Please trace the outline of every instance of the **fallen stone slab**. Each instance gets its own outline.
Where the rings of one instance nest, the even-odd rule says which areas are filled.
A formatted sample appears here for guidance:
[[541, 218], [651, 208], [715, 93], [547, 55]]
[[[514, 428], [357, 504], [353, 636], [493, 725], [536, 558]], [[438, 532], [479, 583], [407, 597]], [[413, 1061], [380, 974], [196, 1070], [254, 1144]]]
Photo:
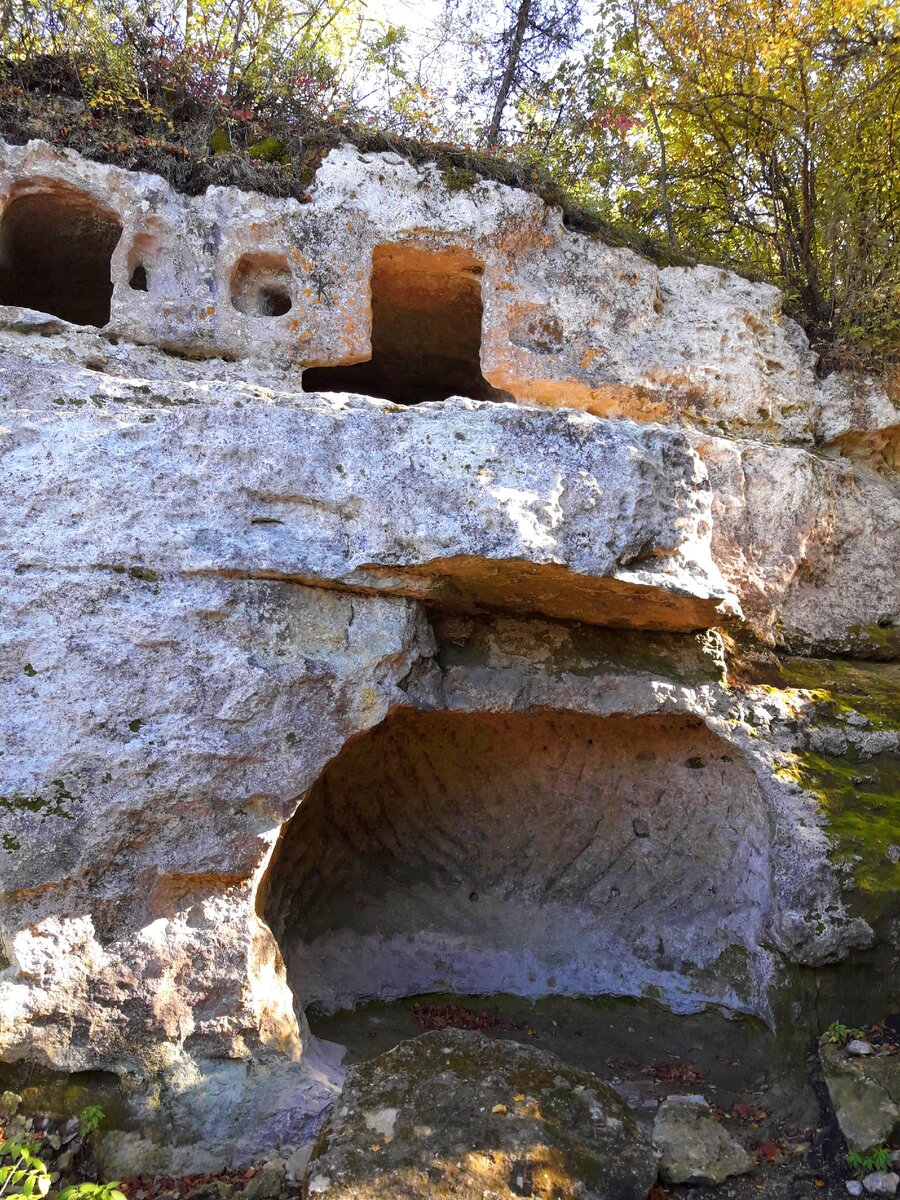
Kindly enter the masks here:
[[462, 1030], [441, 1030], [402, 1043], [389, 1052], [352, 1069], [340, 1097], [313, 1153], [303, 1191], [304, 1200], [429, 1200], [438, 1195], [449, 1200], [505, 1200], [523, 1196], [552, 1196], [560, 1200], [645, 1200], [657, 1175], [657, 1152], [620, 1098], [592, 1074], [569, 1066], [544, 1051]]
[[825, 1080], [838, 1123], [850, 1149], [865, 1151], [885, 1144], [900, 1125], [900, 1056], [850, 1056], [848, 1050], [824, 1039], [820, 1044], [820, 1056]]
[[709, 1106], [702, 1096], [676, 1096], [669, 1096], [660, 1107], [654, 1119], [653, 1138], [661, 1152], [659, 1168], [662, 1182], [673, 1184], [717, 1185], [734, 1175], [744, 1174], [753, 1168], [754, 1162], [746, 1150], [713, 1119]]

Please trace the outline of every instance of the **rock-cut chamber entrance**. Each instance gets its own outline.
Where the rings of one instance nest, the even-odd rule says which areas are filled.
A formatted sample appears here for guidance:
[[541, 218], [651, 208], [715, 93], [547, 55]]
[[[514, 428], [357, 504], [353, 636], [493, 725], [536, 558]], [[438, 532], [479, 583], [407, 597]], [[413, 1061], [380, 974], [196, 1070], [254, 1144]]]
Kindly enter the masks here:
[[38, 310], [80, 325], [104, 326], [109, 321], [112, 294], [111, 257], [123, 230], [117, 216], [101, 207], [92, 196], [69, 186], [55, 184], [29, 186], [9, 198], [0, 217], [0, 303]]
[[373, 999], [386, 1000], [436, 991], [475, 994], [650, 995], [682, 1011], [715, 1001], [743, 1011], [762, 1012], [759, 949], [770, 897], [767, 825], [761, 792], [747, 764], [699, 722], [685, 717], [598, 718], [562, 713], [470, 714], [403, 709], [349, 745], [326, 769], [283, 832], [265, 883], [261, 910], [278, 939], [297, 1004], [333, 1011]]
[[372, 329], [372, 359], [347, 366], [312, 368], [303, 371], [303, 390], [356, 392], [404, 405], [443, 400], [455, 394], [478, 400], [507, 400], [507, 394], [492, 387], [482, 376], [480, 361], [483, 307], [481, 293], [482, 264], [463, 249], [432, 250], [408, 244], [386, 244], [374, 249], [371, 282]]

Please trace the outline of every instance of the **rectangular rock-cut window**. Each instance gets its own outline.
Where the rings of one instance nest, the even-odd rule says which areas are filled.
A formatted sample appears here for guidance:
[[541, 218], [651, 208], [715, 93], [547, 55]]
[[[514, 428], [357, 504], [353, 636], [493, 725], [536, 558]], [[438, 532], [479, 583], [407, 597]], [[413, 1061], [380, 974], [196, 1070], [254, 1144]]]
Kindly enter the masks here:
[[492, 387], [482, 375], [480, 358], [483, 309], [481, 291], [482, 264], [464, 249], [433, 250], [409, 244], [385, 244], [374, 250], [371, 284], [372, 324], [372, 351], [370, 360], [350, 365], [307, 369], [303, 376], [303, 390], [355, 392], [407, 405], [442, 400], [454, 395], [480, 400], [509, 400], [510, 396]]
[[70, 186], [41, 181], [27, 184], [8, 199], [0, 219], [0, 304], [13, 305], [47, 313], [79, 325], [103, 326], [109, 321], [112, 292], [111, 257], [123, 230], [117, 216], [99, 205], [93, 196]]

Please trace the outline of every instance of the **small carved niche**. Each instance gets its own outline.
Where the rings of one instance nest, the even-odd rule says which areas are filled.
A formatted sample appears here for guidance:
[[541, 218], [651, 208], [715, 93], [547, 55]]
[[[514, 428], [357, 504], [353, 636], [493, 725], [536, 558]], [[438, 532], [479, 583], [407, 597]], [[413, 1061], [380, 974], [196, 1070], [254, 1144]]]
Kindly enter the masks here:
[[254, 253], [244, 255], [238, 260], [231, 277], [231, 302], [238, 311], [256, 317], [270, 318], [283, 316], [291, 310], [293, 302], [292, 297], [293, 280], [286, 256], [272, 253]]

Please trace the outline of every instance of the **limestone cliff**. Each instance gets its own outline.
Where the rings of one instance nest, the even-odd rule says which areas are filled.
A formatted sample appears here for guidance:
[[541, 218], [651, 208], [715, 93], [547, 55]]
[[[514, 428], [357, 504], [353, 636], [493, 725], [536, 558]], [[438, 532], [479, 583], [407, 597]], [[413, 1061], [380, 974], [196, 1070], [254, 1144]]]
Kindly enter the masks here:
[[[297, 1145], [310, 1135], [341, 1079], [336, 1057], [309, 1036], [303, 1009], [435, 989], [655, 996], [680, 1011], [712, 1004], [774, 1022], [810, 1019], [799, 966], [837, 989], [873, 943], [891, 957], [898, 857], [896, 657], [900, 643], [898, 409], [890, 383], [836, 376], [820, 380], [802, 330], [781, 315], [778, 291], [710, 267], [664, 269], [563, 226], [559, 213], [532, 195], [491, 183], [449, 192], [438, 171], [348, 148], [327, 156], [306, 204], [219, 188], [189, 199], [163, 183], [34, 144], [0, 148], [0, 368], [3, 580], [0, 907], [0, 1058], [65, 1072], [112, 1072], [128, 1099], [121, 1129], [106, 1138], [111, 1168], [198, 1169]], [[791, 657], [764, 682], [745, 668], [776, 651]]]

